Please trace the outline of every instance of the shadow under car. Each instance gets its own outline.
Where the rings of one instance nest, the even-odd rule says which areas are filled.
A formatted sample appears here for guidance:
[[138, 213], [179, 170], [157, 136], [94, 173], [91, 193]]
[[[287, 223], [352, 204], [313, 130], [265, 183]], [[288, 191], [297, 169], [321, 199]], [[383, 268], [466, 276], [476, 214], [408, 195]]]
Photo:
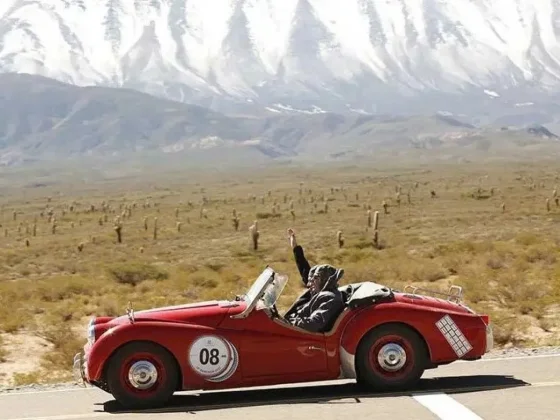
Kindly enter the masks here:
[[424, 393], [441, 392], [452, 394], [486, 391], [517, 387], [527, 386], [531, 384], [511, 376], [497, 375], [473, 375], [471, 376], [453, 376], [437, 378], [421, 379], [415, 388], [407, 391], [396, 392], [392, 391], [383, 392], [375, 391], [368, 391], [354, 382], [344, 384], [292, 386], [280, 388], [259, 388], [238, 390], [206, 391], [200, 393], [180, 394], [175, 394], [166, 406], [153, 409], [129, 410], [123, 408], [117, 401], [112, 400], [96, 404], [103, 406], [103, 410], [99, 409], [95, 410], [114, 414], [125, 413], [167, 413], [207, 411], [211, 410], [268, 405], [291, 404], [327, 403], [339, 400], [350, 399], [349, 403], [360, 403], [360, 398], [384, 398], [400, 396], [410, 396]]

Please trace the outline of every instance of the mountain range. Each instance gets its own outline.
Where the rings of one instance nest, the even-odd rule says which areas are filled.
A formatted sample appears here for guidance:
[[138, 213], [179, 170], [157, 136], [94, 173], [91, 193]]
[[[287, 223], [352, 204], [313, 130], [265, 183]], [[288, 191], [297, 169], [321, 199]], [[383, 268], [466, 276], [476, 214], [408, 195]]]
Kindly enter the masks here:
[[167, 98], [226, 112], [267, 108], [280, 111], [286, 107], [331, 112], [391, 113], [446, 112], [497, 116], [536, 104], [553, 104], [559, 100], [560, 66], [560, 0], [347, 0], [343, 1], [303, 0], [3, 0], [0, 5], [0, 68], [2, 72], [37, 74], [80, 86], [91, 85], [132, 88]]
[[0, 164], [8, 166], [29, 162], [52, 161], [85, 157], [128, 159], [144, 156], [177, 158], [188, 164], [212, 163], [217, 166], [231, 160], [241, 164], [281, 160], [320, 161], [411, 156], [416, 158], [477, 159], [483, 156], [523, 156], [535, 152], [548, 154], [560, 146], [559, 136], [542, 126], [532, 126], [523, 128], [492, 126], [478, 127], [455, 116], [443, 113], [422, 116], [367, 115], [355, 113], [310, 113], [293, 111], [289, 113], [264, 112], [257, 115], [229, 115], [202, 107], [161, 98], [130, 89], [98, 87], [80, 87], [40, 76], [9, 73], [0, 75]]
[[473, 159], [481, 155], [518, 155], [557, 147], [555, 131], [560, 130], [560, 0], [344, 0], [118, 0], [3, 0], [0, 4], [0, 104], [4, 116], [0, 124], [0, 164], [9, 165], [42, 159], [160, 153], [189, 156], [192, 161], [235, 155], [242, 161], [277, 159], [357, 159], [365, 156], [432, 155], [437, 152], [449, 159]]

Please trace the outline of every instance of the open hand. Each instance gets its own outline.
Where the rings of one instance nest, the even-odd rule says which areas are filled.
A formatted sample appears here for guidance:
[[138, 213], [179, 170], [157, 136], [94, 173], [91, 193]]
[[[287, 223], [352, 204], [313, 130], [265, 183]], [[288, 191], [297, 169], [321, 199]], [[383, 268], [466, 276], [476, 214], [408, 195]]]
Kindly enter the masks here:
[[297, 246], [296, 238], [295, 237], [295, 233], [293, 229], [291, 228], [290, 227], [287, 231], [290, 242], [291, 247], [294, 248]]

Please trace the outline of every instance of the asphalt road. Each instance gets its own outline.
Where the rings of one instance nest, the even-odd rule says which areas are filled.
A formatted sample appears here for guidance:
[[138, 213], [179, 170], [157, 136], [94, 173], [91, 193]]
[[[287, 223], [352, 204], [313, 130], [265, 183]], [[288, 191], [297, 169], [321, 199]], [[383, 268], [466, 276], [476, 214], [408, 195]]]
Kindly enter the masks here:
[[421, 420], [560, 420], [560, 355], [512, 357], [469, 362], [459, 362], [426, 372], [419, 387], [412, 392], [397, 394], [366, 394], [357, 392], [352, 383], [347, 381], [248, 389], [229, 391], [176, 394], [169, 407], [152, 411], [132, 412], [121, 412], [111, 396], [95, 388], [21, 392], [0, 394], [0, 420], [83, 420], [109, 418], [123, 420], [152, 419], [156, 412], [160, 420], [176, 420], [192, 417], [198, 420], [238, 420], [332, 419]]

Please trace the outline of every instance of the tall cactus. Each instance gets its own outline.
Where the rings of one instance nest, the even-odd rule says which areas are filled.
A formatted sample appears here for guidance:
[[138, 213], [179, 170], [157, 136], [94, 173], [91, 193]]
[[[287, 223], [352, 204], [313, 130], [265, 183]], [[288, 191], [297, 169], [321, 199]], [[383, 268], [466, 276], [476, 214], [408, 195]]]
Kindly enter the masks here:
[[378, 228], [379, 212], [375, 210], [373, 221], [373, 244], [376, 249], [379, 249], [379, 235]]
[[249, 229], [251, 236], [253, 248], [255, 250], [259, 249], [258, 248], [258, 242], [260, 234], [258, 230], [258, 222], [256, 219], [253, 224], [254, 225], [251, 225]]

